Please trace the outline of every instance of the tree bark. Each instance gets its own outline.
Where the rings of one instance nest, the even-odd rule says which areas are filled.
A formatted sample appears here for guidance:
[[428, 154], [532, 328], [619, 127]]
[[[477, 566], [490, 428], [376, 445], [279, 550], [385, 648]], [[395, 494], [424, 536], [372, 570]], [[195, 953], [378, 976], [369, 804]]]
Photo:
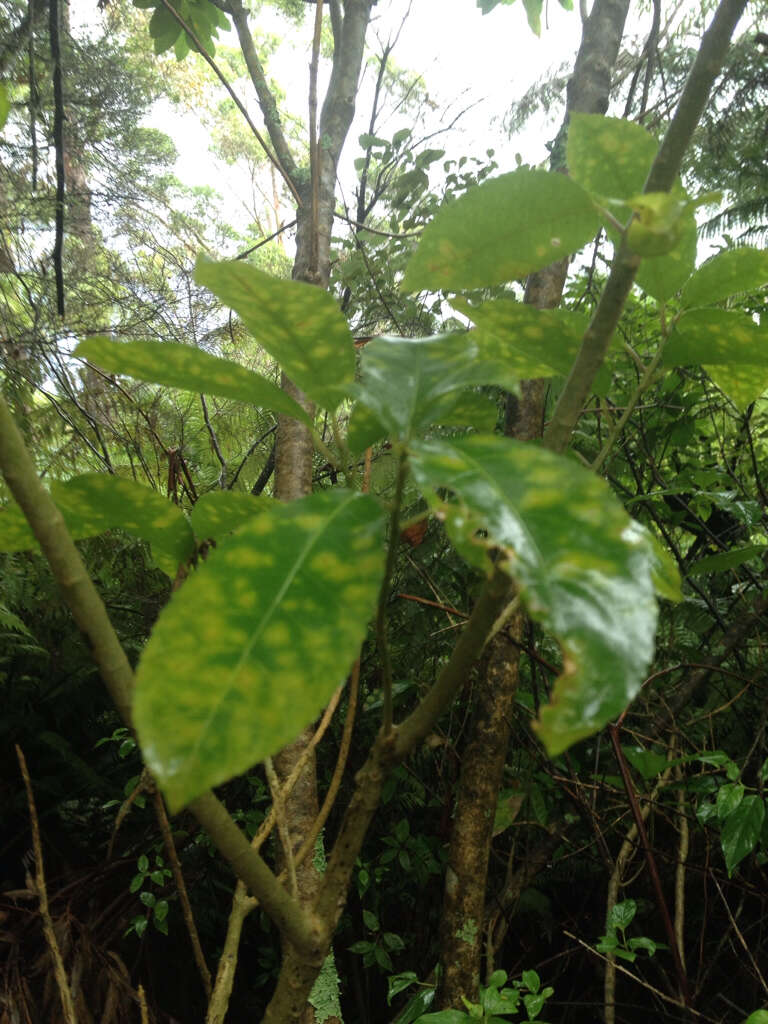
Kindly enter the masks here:
[[475, 691], [475, 704], [469, 740], [463, 754], [456, 801], [456, 813], [446, 874], [440, 935], [442, 972], [437, 1004], [441, 1007], [461, 1007], [461, 996], [475, 1000], [480, 982], [480, 956], [485, 925], [486, 882], [496, 806], [509, 742], [513, 702], [519, 678], [519, 651], [506, 632], [519, 639], [524, 618], [518, 613], [505, 631], [500, 632], [490, 644], [486, 665]]
[[[440, 941], [440, 958], [443, 970], [437, 1001], [438, 1008], [462, 1008], [461, 996], [476, 1000], [480, 981], [481, 938], [485, 930], [486, 883], [494, 816], [509, 739], [511, 709], [519, 674], [519, 649], [505, 636], [499, 635], [493, 640], [485, 673], [476, 690], [476, 705], [461, 769], [446, 878]], [[568, 86], [565, 116], [553, 148], [550, 169], [565, 171], [565, 147], [571, 112], [606, 113], [613, 69], [617, 58], [630, 0], [597, 0], [584, 25], [581, 44]], [[521, 395], [508, 395], [505, 419], [505, 433], [521, 440], [536, 440], [543, 435], [549, 378], [521, 381]], [[528, 277], [524, 301], [539, 308], [554, 308], [560, 304], [569, 262], [563, 259]], [[519, 639], [522, 619], [514, 619]]]

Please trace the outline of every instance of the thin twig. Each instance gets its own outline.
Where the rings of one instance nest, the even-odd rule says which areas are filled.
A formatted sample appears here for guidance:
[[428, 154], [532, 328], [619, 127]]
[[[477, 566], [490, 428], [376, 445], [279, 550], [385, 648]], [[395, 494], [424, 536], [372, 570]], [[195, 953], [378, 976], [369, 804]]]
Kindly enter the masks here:
[[184, 920], [193, 950], [194, 959], [201, 977], [206, 996], [210, 1000], [212, 992], [211, 977], [203, 952], [179, 858], [172, 836], [163, 798], [159, 789], [154, 786], [154, 804], [156, 816], [180, 901]]
[[[626, 975], [638, 984], [655, 995], [663, 1001], [675, 1006], [700, 1019], [715, 1024], [719, 1024], [718, 1021], [700, 1012], [663, 992], [641, 978], [618, 963], [614, 963], [615, 969]], [[606, 961], [609, 959], [593, 947], [570, 932], [564, 929], [563, 934], [575, 941], [594, 956]]]
[[686, 1006], [691, 1005], [687, 979], [683, 965], [681, 951], [677, 944], [674, 927], [664, 895], [655, 859], [648, 838], [642, 813], [639, 806], [625, 757], [621, 749], [618, 726], [611, 724], [609, 728], [610, 738], [645, 855], [647, 865], [656, 897], [658, 907], [672, 952], [674, 964], [683, 1001]]
[[742, 934], [732, 913], [729, 905], [724, 895], [721, 887], [714, 872], [710, 871], [710, 875], [713, 880], [724, 905], [731, 924], [756, 973], [765, 993], [768, 995], [768, 984], [763, 976], [751, 951]]
[[393, 239], [408, 238], [420, 239], [422, 232], [400, 233], [393, 233], [371, 227], [367, 224], [354, 219], [339, 211], [334, 212], [335, 217], [344, 221], [354, 227], [384, 237]]
[[290, 890], [293, 897], [298, 899], [298, 883], [292, 846], [286, 816], [285, 797], [282, 791], [271, 757], [267, 757], [264, 761], [264, 767], [272, 798], [272, 805], [275, 819], [283, 850], [290, 882]]
[[43, 924], [43, 930], [53, 961], [55, 978], [60, 995], [65, 1024], [78, 1024], [72, 995], [49, 908], [47, 890], [44, 874], [44, 866], [38, 819], [32, 786], [25, 758], [20, 746], [16, 744], [15, 749], [26, 791], [30, 821], [35, 862], [35, 876], [34, 885], [39, 901], [39, 909]]

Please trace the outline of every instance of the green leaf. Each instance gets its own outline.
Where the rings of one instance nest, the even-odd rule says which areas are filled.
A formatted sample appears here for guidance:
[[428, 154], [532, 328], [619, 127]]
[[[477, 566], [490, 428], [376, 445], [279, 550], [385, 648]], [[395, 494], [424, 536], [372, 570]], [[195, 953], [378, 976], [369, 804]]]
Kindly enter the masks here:
[[482, 357], [492, 357], [505, 363], [521, 379], [567, 375], [578, 351], [588, 324], [587, 318], [568, 310], [540, 310], [531, 305], [504, 298], [473, 306], [461, 297], [451, 299], [451, 305], [475, 323], [477, 329], [471, 333]]
[[742, 1024], [768, 1024], [768, 1010], [764, 1010], [760, 1009], [752, 1013]]
[[541, 982], [540, 981], [540, 977], [535, 970], [522, 971], [521, 979], [525, 987], [534, 994], [539, 992]]
[[537, 36], [541, 36], [541, 13], [543, 5], [543, 0], [523, 0], [529, 26], [532, 32]]
[[720, 572], [736, 568], [756, 558], [760, 558], [768, 553], [768, 545], [748, 545], [743, 547], [705, 557], [698, 560], [687, 570], [687, 576], [697, 576], [709, 573]]
[[258, 343], [277, 360], [288, 375], [310, 398], [326, 408], [333, 409], [351, 393], [355, 367], [354, 344], [348, 325], [335, 300], [326, 290], [303, 282], [277, 279], [260, 271], [245, 261], [213, 261], [201, 256], [196, 263], [195, 280], [208, 288], [224, 303], [235, 311]]
[[[604, 482], [570, 460], [526, 444], [498, 437], [475, 436], [453, 441], [412, 442], [412, 470], [420, 487], [447, 527], [462, 556], [488, 570], [487, 548], [500, 548], [507, 559], [505, 567], [519, 581], [521, 597], [531, 615], [559, 640], [564, 653], [562, 673], [556, 683], [551, 704], [542, 710], [537, 730], [552, 757], [594, 731], [622, 710], [639, 689], [652, 656], [657, 610], [652, 587], [653, 553], [644, 534], [631, 528], [631, 521]], [[435, 488], [451, 488], [457, 500], [445, 501], [435, 493]]]
[[366, 927], [373, 932], [378, 931], [380, 926], [378, 919], [375, 914], [367, 910], [363, 910], [363, 920]]
[[692, 310], [682, 315], [675, 324], [664, 352], [663, 360], [666, 365], [703, 365], [715, 383], [740, 406], [744, 407], [763, 393], [768, 385], [768, 325], [757, 324], [746, 314], [740, 311], [711, 308]]
[[675, 294], [687, 281], [695, 266], [697, 247], [697, 230], [695, 218], [692, 209], [687, 209], [681, 215], [680, 222], [677, 228], [677, 240], [675, 246], [667, 254], [643, 258], [635, 278], [635, 283], [647, 293], [659, 302], [665, 302]]
[[537, 1017], [543, 1006], [546, 1001], [546, 997], [542, 994], [523, 995], [523, 1000], [527, 1013], [528, 1018], [531, 1022]]
[[639, 949], [643, 949], [648, 952], [649, 956], [653, 956], [659, 947], [659, 945], [651, 939], [646, 937], [637, 937], [629, 940], [628, 945], [631, 950]]
[[0, 131], [4, 127], [9, 113], [10, 107], [7, 90], [4, 84], [0, 81]]
[[654, 778], [667, 767], [668, 762], [665, 755], [652, 750], [646, 750], [638, 746], [633, 747], [621, 746], [627, 760], [640, 774], [646, 780]]
[[273, 503], [271, 498], [229, 491], [212, 491], [201, 496], [192, 509], [190, 515], [190, 524], [195, 535], [199, 541], [214, 539], [219, 540], [222, 536], [235, 530], [255, 516], [266, 511]]
[[453, 291], [491, 286], [520, 278], [576, 251], [596, 234], [600, 221], [590, 197], [580, 186], [564, 175], [537, 170], [521, 169], [485, 182], [456, 200], [444, 204], [423, 234], [419, 245], [407, 267], [403, 288], [407, 291], [444, 289]]
[[511, 1014], [516, 1012], [519, 1004], [521, 992], [517, 988], [505, 988], [499, 991], [498, 986], [494, 987], [490, 985], [481, 991], [481, 1005], [486, 1014]]
[[435, 989], [432, 987], [423, 987], [414, 993], [408, 1001], [392, 1024], [413, 1024], [431, 1005], [434, 1001]]
[[768, 371], [768, 326], [755, 324], [747, 314], [740, 311], [713, 308], [692, 310], [680, 316], [676, 323], [665, 348], [663, 358], [665, 365], [755, 365]]
[[391, 1005], [392, 998], [413, 984], [418, 982], [418, 975], [414, 972], [411, 971], [407, 972], [403, 972], [388, 978], [387, 1004]]
[[375, 947], [373, 942], [361, 940], [348, 947], [348, 950], [359, 955], [363, 955], [368, 953]]
[[503, 970], [495, 970], [488, 980], [488, 986], [491, 987], [500, 988], [505, 985], [508, 977], [507, 972]]
[[717, 817], [721, 820], [726, 819], [738, 808], [742, 801], [744, 796], [745, 788], [743, 784], [734, 782], [721, 786], [717, 793], [716, 804]]
[[607, 928], [618, 928], [623, 931], [630, 925], [636, 914], [637, 909], [637, 905], [635, 901], [631, 899], [627, 899], [613, 906], [609, 915]]
[[567, 139], [566, 160], [571, 177], [588, 191], [604, 197], [626, 199], [641, 192], [658, 146], [657, 141], [641, 126], [628, 120], [575, 112], [571, 116]]
[[682, 583], [678, 566], [674, 558], [656, 535], [637, 521], [632, 520], [631, 530], [644, 538], [650, 551], [652, 579], [657, 595], [673, 602], [683, 601]]
[[374, 499], [337, 489], [286, 504], [277, 503], [245, 524], [191, 576], [163, 611], [139, 662], [135, 700], [135, 722], [145, 760], [163, 787], [174, 812], [198, 794], [277, 752], [313, 719], [329, 699], [354, 660], [376, 601], [383, 572], [383, 515]]
[[[109, 529], [119, 528], [150, 543], [155, 557], [165, 557], [164, 567], [173, 576], [179, 563], [186, 561], [194, 552], [194, 542], [191, 530], [181, 510], [158, 493], [129, 479], [108, 474], [91, 473], [63, 482], [52, 482], [51, 493], [73, 538], [78, 539], [97, 535]], [[16, 550], [37, 549], [37, 543], [20, 510], [14, 504], [0, 515], [0, 550]]]
[[721, 842], [729, 877], [733, 874], [735, 868], [755, 847], [758, 843], [765, 815], [765, 805], [761, 797], [753, 794], [743, 798], [738, 806], [726, 819], [722, 827]]
[[73, 354], [95, 363], [102, 369], [169, 387], [237, 400], [289, 415], [307, 422], [308, 418], [297, 402], [270, 381], [232, 361], [218, 357], [190, 345], [148, 341], [116, 342], [106, 337], [91, 337], [79, 343]]
[[149, 870], [149, 858], [145, 855], [140, 855], [137, 861], [137, 867], [140, 872], [145, 873]]
[[438, 1012], [423, 1015], [417, 1018], [414, 1024], [465, 1024], [468, 1019], [468, 1015], [462, 1011], [456, 1010], [444, 1010]]
[[726, 366], [722, 365], [712, 366], [705, 365], [704, 367], [713, 383], [725, 394], [729, 397], [738, 408], [743, 411], [754, 401], [764, 395], [768, 388], [768, 367], [759, 367], [755, 365], [736, 365]]
[[498, 404], [494, 396], [484, 393], [473, 391], [466, 391], [461, 393], [452, 409], [441, 416], [441, 424], [445, 426], [462, 426], [471, 427], [481, 432], [493, 433], [499, 418]]
[[363, 413], [351, 429], [354, 450], [359, 450], [360, 440], [377, 440], [376, 433], [405, 441], [436, 423], [455, 422], [454, 416], [462, 407], [465, 389], [475, 385], [492, 383], [512, 388], [516, 380], [500, 359], [481, 353], [472, 331], [416, 339], [389, 337], [375, 338], [364, 349], [361, 366], [362, 379], [356, 390], [359, 400], [380, 425], [380, 431], [374, 431], [371, 417]]
[[698, 306], [710, 306], [736, 294], [752, 291], [768, 286], [768, 251], [746, 247], [724, 251], [714, 256], [699, 267], [683, 288], [681, 298], [683, 308]]
[[158, 55], [173, 46], [177, 38], [182, 31], [181, 27], [168, 9], [161, 3], [156, 7], [149, 24], [149, 32], [154, 41], [154, 52]]

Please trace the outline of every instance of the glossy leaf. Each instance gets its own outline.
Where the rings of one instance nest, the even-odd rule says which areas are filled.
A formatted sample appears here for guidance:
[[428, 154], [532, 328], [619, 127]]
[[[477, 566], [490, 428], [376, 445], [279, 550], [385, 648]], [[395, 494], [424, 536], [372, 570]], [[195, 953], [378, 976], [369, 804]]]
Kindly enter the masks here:
[[721, 834], [721, 842], [729, 877], [733, 874], [736, 867], [755, 847], [758, 843], [765, 815], [765, 804], [759, 795], [750, 795], [743, 798], [738, 806], [724, 821]]
[[768, 287], [768, 250], [760, 250], [748, 247], [722, 251], [700, 266], [682, 289], [681, 301], [684, 308], [699, 306], [710, 306], [736, 294]]
[[578, 351], [588, 324], [587, 318], [568, 310], [540, 310], [531, 305], [507, 299], [498, 299], [474, 306], [460, 297], [451, 299], [451, 305], [470, 319], [476, 326], [473, 337], [483, 357], [491, 356], [505, 363], [521, 379], [567, 375]]
[[[73, 478], [69, 482], [52, 482], [51, 493], [74, 540], [95, 536], [109, 529], [119, 528], [150, 543], [154, 555], [162, 560], [162, 568], [173, 576], [179, 563], [186, 561], [194, 551], [193, 535], [181, 510], [156, 492], [129, 479], [107, 474], [92, 473]], [[18, 506], [12, 505], [0, 514], [0, 551], [36, 549], [37, 543]]]
[[624, 119], [574, 112], [571, 117], [568, 133], [566, 158], [570, 176], [587, 190], [599, 196], [626, 199], [641, 192], [658, 147], [657, 141], [640, 125]]
[[[563, 650], [563, 671], [556, 683], [551, 704], [542, 710], [536, 729], [552, 757], [618, 715], [637, 692], [652, 657], [657, 611], [652, 582], [654, 554], [644, 534], [631, 528], [631, 521], [603, 481], [569, 460], [534, 447], [498, 437], [474, 436], [451, 442], [433, 441], [412, 443], [412, 469], [417, 482], [446, 525], [460, 553], [475, 564], [488, 568], [487, 548], [501, 548], [508, 560], [505, 567], [518, 581], [521, 597], [531, 615], [558, 639]], [[437, 496], [436, 488], [450, 488], [456, 501], [445, 501]]]
[[608, 919], [608, 928], [617, 928], [623, 931], [630, 925], [636, 914], [637, 908], [636, 900], [628, 899], [614, 905], [611, 910]]
[[208, 288], [225, 304], [234, 310], [257, 342], [276, 359], [289, 376], [310, 398], [326, 408], [333, 409], [351, 393], [355, 367], [354, 344], [347, 322], [332, 295], [323, 289], [303, 282], [279, 279], [263, 273], [245, 261], [213, 261], [201, 256], [196, 263], [195, 280]]
[[718, 791], [716, 799], [716, 809], [718, 818], [722, 820], [727, 818], [736, 810], [743, 800], [745, 789], [743, 784], [734, 782], [723, 785]]
[[[456, 411], [466, 407], [464, 395], [467, 388], [481, 384], [496, 384], [509, 388], [515, 387], [516, 379], [501, 359], [494, 359], [490, 353], [481, 352], [473, 333], [462, 332], [418, 339], [391, 337], [375, 338], [364, 349], [361, 366], [361, 381], [357, 389], [358, 399], [378, 422], [384, 433], [394, 440], [407, 440], [435, 423], [456, 423]], [[370, 415], [361, 414], [367, 434], [355, 423], [353, 434], [355, 446], [359, 445], [361, 436], [370, 438], [373, 433]]]
[[425, 1011], [434, 1003], [435, 989], [430, 987], [422, 987], [415, 993], [411, 997], [395, 1019], [391, 1024], [414, 1024], [414, 1022], [423, 1017]]
[[168, 342], [142, 341], [117, 342], [105, 337], [91, 337], [80, 342], [73, 354], [90, 361], [106, 371], [169, 387], [237, 400], [306, 420], [306, 416], [300, 406], [272, 382], [232, 361], [215, 356], [193, 346]]
[[742, 1024], [768, 1024], [768, 1010], [762, 1010], [762, 1009], [753, 1012]]
[[537, 170], [521, 169], [485, 182], [456, 200], [443, 205], [423, 234], [419, 245], [407, 268], [403, 288], [407, 291], [444, 289], [454, 291], [491, 286], [520, 278], [578, 250], [598, 231], [599, 219], [590, 197], [580, 186], [564, 175]]
[[190, 577], [162, 613], [139, 663], [135, 701], [135, 722], [145, 760], [164, 789], [174, 811], [205, 790], [228, 779], [278, 751], [315, 717], [344, 677], [356, 655], [377, 598], [383, 570], [383, 515], [374, 499], [338, 489], [286, 504], [277, 503], [245, 524]]
[[200, 541], [213, 539], [217, 540], [241, 526], [255, 516], [270, 508], [273, 502], [270, 498], [229, 491], [212, 491], [201, 496], [190, 513], [190, 523], [196, 537]]

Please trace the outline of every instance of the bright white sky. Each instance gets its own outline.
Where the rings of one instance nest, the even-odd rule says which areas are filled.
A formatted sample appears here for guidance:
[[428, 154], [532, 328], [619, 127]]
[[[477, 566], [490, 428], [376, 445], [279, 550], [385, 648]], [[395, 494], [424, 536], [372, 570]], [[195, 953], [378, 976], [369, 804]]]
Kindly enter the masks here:
[[[508, 6], [502, 3], [484, 17], [473, 0], [378, 0], [368, 36], [370, 50], [378, 51], [377, 40], [385, 41], [396, 33], [406, 11], [411, 10], [392, 57], [400, 67], [421, 73], [436, 107], [432, 124], [417, 127], [431, 132], [440, 126], [438, 117], [446, 108], [445, 124], [461, 109], [472, 107], [450, 136], [442, 136], [431, 144], [447, 150], [447, 156], [477, 155], [482, 158], [489, 147], [495, 149], [500, 171], [513, 169], [518, 151], [525, 162], [536, 164], [548, 158], [545, 143], [553, 138], [560, 120], [546, 124], [541, 117], [531, 122], [521, 137], [507, 139], [501, 120], [509, 108], [532, 85], [565, 62], [571, 69], [580, 40], [581, 28], [578, 11], [564, 11], [556, 0], [546, 0], [540, 39], [528, 27], [522, 0]], [[236, 224], [244, 217], [242, 197], [251, 194], [243, 175], [216, 161], [210, 153], [208, 134], [193, 114], [182, 114], [166, 102], [161, 102], [149, 120], [172, 137], [179, 151], [177, 174], [188, 185], [213, 185], [222, 195], [227, 218]], [[312, 24], [311, 7], [302, 33], [290, 29], [285, 43], [269, 61], [270, 72], [286, 91], [288, 106], [305, 120], [307, 116], [307, 94]], [[357, 118], [347, 141], [341, 172], [342, 186], [351, 200], [352, 161], [359, 152], [355, 139], [368, 126], [370, 95], [364, 86], [358, 101]], [[93, 26], [93, 0], [73, 0], [72, 27]], [[258, 14], [258, 27], [284, 35], [286, 25], [267, 7]], [[240, 92], [258, 125], [262, 124], [251, 89]], [[650, 24], [650, 11], [635, 17], [635, 30], [644, 35]], [[401, 123], [387, 124], [386, 135], [409, 123], [405, 118]], [[219, 39], [237, 47], [235, 32]]]
[[[475, 0], [413, 0], [410, 14], [392, 57], [399, 66], [421, 73], [437, 106], [434, 123], [427, 130], [438, 128], [437, 116], [445, 106], [451, 111], [447, 121], [458, 111], [475, 103], [450, 138], [442, 138], [432, 143], [448, 150], [448, 156], [483, 155], [488, 147], [495, 148], [501, 170], [514, 169], [514, 153], [519, 151], [526, 162], [536, 163], [547, 158], [545, 143], [555, 131], [533, 124], [522, 138], [507, 140], [500, 121], [514, 100], [520, 98], [530, 85], [566, 60], [571, 65], [580, 41], [579, 14], [562, 10], [559, 4], [550, 0], [540, 40], [528, 28], [522, 1], [510, 7], [501, 5], [485, 17], [475, 6]], [[207, 135], [191, 116], [170, 118], [167, 106], [153, 122], [173, 136], [179, 150], [178, 175], [189, 184], [214, 184], [224, 194], [227, 207], [234, 199], [239, 186], [234, 176], [201, 155], [208, 148]], [[306, 119], [307, 99], [307, 74], [312, 19], [308, 17], [303, 39], [294, 39], [270, 59], [270, 71], [286, 90], [289, 106]], [[378, 49], [375, 38], [385, 41], [396, 32], [408, 4], [407, 0], [378, 0], [368, 38], [370, 49]], [[345, 153], [347, 165], [358, 154], [356, 138], [367, 126], [370, 110], [364, 90], [358, 104], [357, 119], [349, 136]], [[388, 136], [409, 121], [387, 126]], [[279, 31], [277, 20], [266, 28]], [[249, 96], [248, 107], [256, 112]]]

